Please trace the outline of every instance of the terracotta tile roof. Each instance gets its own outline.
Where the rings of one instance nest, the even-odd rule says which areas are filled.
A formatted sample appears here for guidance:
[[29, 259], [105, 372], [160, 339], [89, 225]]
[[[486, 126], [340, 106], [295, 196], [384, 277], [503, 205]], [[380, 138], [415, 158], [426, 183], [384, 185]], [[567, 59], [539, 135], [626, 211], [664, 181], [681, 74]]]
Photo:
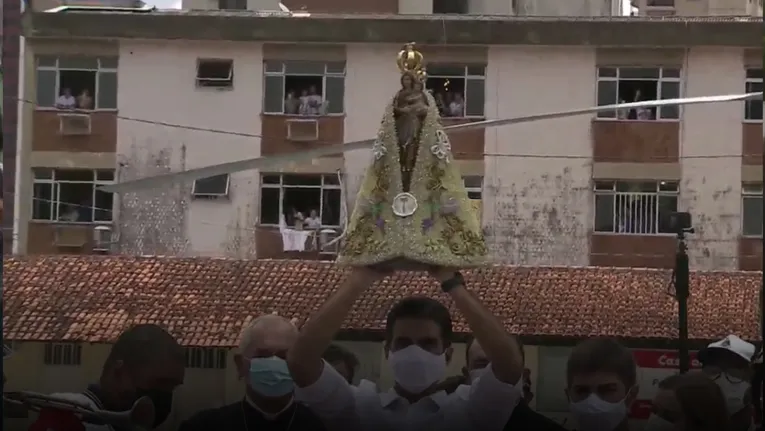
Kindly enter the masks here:
[[[187, 346], [235, 346], [240, 329], [250, 319], [262, 313], [274, 312], [304, 322], [337, 287], [344, 275], [344, 270], [330, 262], [267, 260], [248, 261], [202, 258], [95, 256], [45, 256], [4, 260], [4, 336], [10, 340], [109, 342], [130, 324], [151, 322], [164, 324]], [[580, 337], [607, 335], [636, 339], [674, 339], [676, 320], [673, 299], [667, 294], [670, 271], [641, 269], [493, 266], [465, 273], [470, 287], [505, 323], [510, 332], [531, 336]], [[689, 335], [692, 340], [715, 340], [732, 332], [750, 340], [759, 339], [758, 292], [763, 272], [700, 272], [692, 274]], [[381, 331], [387, 310], [399, 297], [420, 294], [447, 299], [424, 273], [400, 273], [375, 286], [357, 303], [345, 327], [363, 331]], [[458, 331], [467, 330], [463, 319], [455, 318]]]
[[[471, 14], [467, 15], [451, 14], [408, 14], [404, 15], [387, 13], [331, 13], [304, 11], [283, 12], [279, 11], [225, 10], [172, 9], [157, 9], [149, 11], [150, 15], [183, 16], [218, 16], [241, 17], [294, 17], [301, 20], [312, 19], [316, 20], [325, 19], [382, 20], [408, 20], [453, 22], [454, 21], [492, 21], [515, 22], [621, 22], [631, 23], [639, 22], [762, 22], [764, 17], [747, 15], [729, 16], [548, 16], [523, 16], [488, 14]], [[122, 14], [131, 12], [108, 7], [94, 7], [80, 8], [74, 6], [66, 9], [66, 13], [91, 14]], [[146, 11], [133, 11], [134, 14], [146, 14]]]

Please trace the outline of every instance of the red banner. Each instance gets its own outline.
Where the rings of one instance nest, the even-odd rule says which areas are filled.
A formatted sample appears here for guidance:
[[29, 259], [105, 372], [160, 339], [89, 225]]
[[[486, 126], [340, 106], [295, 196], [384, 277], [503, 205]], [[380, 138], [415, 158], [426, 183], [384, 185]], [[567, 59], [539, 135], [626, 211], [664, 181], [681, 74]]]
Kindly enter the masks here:
[[[633, 403], [630, 414], [630, 417], [634, 419], [647, 419], [651, 413], [652, 405], [652, 400], [655, 396], [658, 390], [658, 386], [659, 382], [668, 377], [679, 372], [679, 359], [677, 351], [665, 350], [632, 350], [633, 354], [637, 364], [637, 383], [639, 387], [638, 399]], [[701, 366], [696, 357], [696, 352], [691, 352], [691, 369], [699, 369]]]

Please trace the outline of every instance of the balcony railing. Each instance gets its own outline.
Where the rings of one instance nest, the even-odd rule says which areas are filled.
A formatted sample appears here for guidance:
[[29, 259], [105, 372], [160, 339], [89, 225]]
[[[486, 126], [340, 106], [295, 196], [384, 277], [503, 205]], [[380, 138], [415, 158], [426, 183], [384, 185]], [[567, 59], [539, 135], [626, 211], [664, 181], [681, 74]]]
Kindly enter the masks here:
[[672, 212], [676, 211], [677, 201], [677, 195], [671, 194], [636, 192], [614, 192], [610, 193], [596, 193], [595, 231], [609, 233], [647, 235], [665, 233], [671, 233], [669, 218]]

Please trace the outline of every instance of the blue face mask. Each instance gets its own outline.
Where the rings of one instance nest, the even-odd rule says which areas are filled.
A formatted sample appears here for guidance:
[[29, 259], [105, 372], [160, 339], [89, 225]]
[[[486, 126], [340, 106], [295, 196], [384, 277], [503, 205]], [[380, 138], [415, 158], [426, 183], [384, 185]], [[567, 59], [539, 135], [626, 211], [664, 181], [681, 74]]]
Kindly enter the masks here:
[[250, 376], [249, 383], [251, 388], [257, 393], [265, 397], [281, 397], [290, 393], [294, 390], [294, 384], [285, 360], [277, 357], [271, 357], [267, 358], [253, 358], [250, 362]]

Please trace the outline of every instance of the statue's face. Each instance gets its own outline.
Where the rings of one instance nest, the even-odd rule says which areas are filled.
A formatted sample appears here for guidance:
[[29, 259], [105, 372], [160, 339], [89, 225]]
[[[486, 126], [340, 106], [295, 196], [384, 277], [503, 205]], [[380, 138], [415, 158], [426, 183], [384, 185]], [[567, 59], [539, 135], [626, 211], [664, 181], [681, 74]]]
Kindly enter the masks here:
[[406, 89], [412, 88], [413, 83], [412, 79], [410, 75], [404, 75], [402, 78], [401, 82], [403, 87]]

